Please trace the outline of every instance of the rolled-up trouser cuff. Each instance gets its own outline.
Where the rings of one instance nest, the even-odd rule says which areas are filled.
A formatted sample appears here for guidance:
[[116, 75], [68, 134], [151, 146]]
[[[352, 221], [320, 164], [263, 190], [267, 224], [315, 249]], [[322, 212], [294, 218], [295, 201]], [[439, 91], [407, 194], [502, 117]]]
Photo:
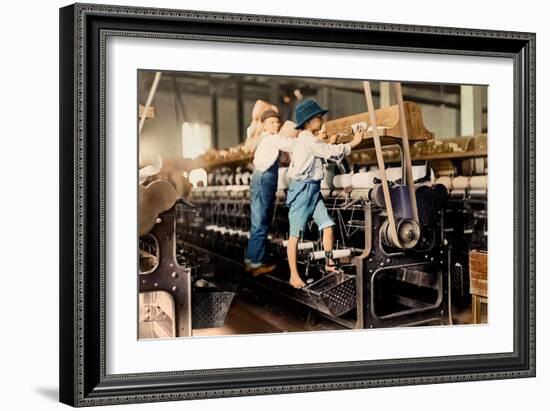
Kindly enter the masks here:
[[327, 221], [319, 226], [318, 227], [319, 231], [323, 230], [324, 229], [329, 227], [334, 226], [336, 225], [334, 221]]

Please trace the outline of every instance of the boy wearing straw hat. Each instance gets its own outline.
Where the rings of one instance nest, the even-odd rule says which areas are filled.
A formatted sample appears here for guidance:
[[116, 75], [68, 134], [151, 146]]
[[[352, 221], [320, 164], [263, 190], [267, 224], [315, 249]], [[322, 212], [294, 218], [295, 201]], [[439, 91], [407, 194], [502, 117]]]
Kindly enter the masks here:
[[[345, 156], [350, 154], [352, 148], [361, 143], [363, 135], [362, 129], [358, 129], [350, 143], [340, 144], [328, 144], [323, 141], [326, 137], [326, 132], [322, 129], [323, 123], [322, 116], [329, 111], [322, 108], [314, 99], [306, 99], [299, 102], [295, 109], [296, 129], [300, 130], [287, 174], [292, 181], [288, 190], [286, 202], [289, 209], [288, 215], [290, 228], [287, 253], [290, 270], [290, 284], [296, 288], [303, 288], [305, 284], [299, 275], [297, 263], [297, 248], [299, 239], [309, 220], [313, 218], [322, 234], [323, 247], [326, 252], [331, 251], [333, 246], [333, 228], [335, 224], [326, 210], [320, 190], [320, 183], [324, 175], [324, 159], [340, 160]], [[327, 259], [326, 271], [335, 271], [332, 259]], [[331, 136], [330, 142], [335, 142], [335, 136]]]

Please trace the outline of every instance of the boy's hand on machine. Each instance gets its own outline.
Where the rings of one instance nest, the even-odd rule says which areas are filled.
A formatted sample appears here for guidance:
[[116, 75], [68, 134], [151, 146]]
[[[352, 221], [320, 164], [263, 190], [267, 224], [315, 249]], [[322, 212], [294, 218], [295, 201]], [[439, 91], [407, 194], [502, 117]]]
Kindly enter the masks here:
[[325, 130], [324, 132], [323, 128], [316, 133], [316, 137], [322, 140], [326, 140], [327, 139], [327, 135]]
[[350, 143], [351, 147], [353, 148], [357, 146], [361, 143], [363, 139], [364, 131], [362, 127], [358, 127], [358, 128], [354, 135], [353, 139]]

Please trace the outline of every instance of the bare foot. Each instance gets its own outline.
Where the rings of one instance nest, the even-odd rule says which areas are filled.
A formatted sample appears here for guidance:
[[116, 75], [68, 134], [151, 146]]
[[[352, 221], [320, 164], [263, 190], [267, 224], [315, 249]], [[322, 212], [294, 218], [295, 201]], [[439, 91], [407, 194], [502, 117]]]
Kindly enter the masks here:
[[326, 265], [325, 268], [325, 270], [327, 273], [332, 272], [338, 272], [339, 270], [336, 266], [328, 265]]
[[339, 271], [337, 266], [335, 266], [335, 264], [333, 260], [331, 259], [328, 260], [328, 265], [325, 265], [325, 270], [327, 273], [331, 272], [335, 272]]
[[305, 287], [306, 284], [303, 282], [299, 275], [291, 275], [289, 281], [290, 284], [295, 288], [299, 289]]

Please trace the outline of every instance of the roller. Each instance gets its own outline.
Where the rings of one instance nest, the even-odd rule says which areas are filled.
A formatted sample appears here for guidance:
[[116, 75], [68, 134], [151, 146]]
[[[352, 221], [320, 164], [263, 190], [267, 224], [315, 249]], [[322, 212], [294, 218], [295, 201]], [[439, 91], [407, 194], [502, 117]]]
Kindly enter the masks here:
[[449, 194], [450, 194], [451, 197], [464, 197], [466, 194], [466, 189], [452, 189]]
[[[396, 218], [403, 219], [414, 219], [414, 214], [408, 186], [402, 185], [396, 185], [389, 188], [393, 211]], [[386, 204], [382, 184], [378, 184], [371, 190], [370, 199], [379, 207], [386, 208]]]
[[479, 176], [472, 176], [470, 180], [470, 184], [469, 185], [471, 189], [487, 189], [488, 185], [488, 182], [487, 175], [483, 175]]
[[[388, 180], [394, 182], [402, 178], [402, 167], [391, 167], [387, 169], [386, 168], [386, 172]], [[414, 181], [424, 178], [427, 174], [427, 165], [417, 165], [412, 167], [412, 172]]]
[[348, 173], [350, 174], [342, 174], [334, 176], [333, 183], [335, 188], [344, 188], [352, 186], [352, 183], [353, 173]]
[[465, 189], [469, 188], [470, 182], [470, 177], [466, 176], [458, 176], [452, 179], [452, 188], [455, 189]]
[[369, 189], [375, 187], [375, 178], [378, 178], [378, 172], [365, 172], [355, 173], [352, 177], [351, 183], [353, 188], [365, 189]]
[[451, 177], [447, 176], [441, 176], [435, 182], [436, 184], [440, 184], [444, 185], [449, 191], [452, 187], [452, 181]]
[[478, 188], [474, 189], [471, 189], [469, 192], [470, 197], [483, 197], [487, 196], [487, 189], [483, 189]]
[[[298, 243], [298, 250], [310, 250], [314, 248], [314, 243], [312, 242], [304, 241]], [[286, 247], [288, 246], [288, 240], [284, 240], [283, 242], [283, 246]]]
[[[331, 258], [336, 259], [350, 257], [352, 254], [352, 249], [339, 249], [335, 250], [332, 250], [332, 254]], [[316, 251], [309, 254], [309, 258], [312, 260], [318, 260], [325, 259], [326, 255], [325, 251]]]
[[391, 188], [391, 196], [392, 202], [394, 206], [394, 214], [396, 218], [401, 219], [413, 219], [414, 215], [411, 202], [409, 188], [404, 185], [398, 185]]
[[369, 194], [369, 199], [377, 205], [378, 207], [385, 208], [385, 199], [383, 189], [383, 185], [381, 184], [376, 184], [372, 189]]
[[350, 194], [350, 198], [353, 199], [357, 199], [361, 198], [365, 200], [369, 198], [369, 191], [371, 190], [367, 189], [360, 188], [358, 189], [353, 189], [351, 193]]

